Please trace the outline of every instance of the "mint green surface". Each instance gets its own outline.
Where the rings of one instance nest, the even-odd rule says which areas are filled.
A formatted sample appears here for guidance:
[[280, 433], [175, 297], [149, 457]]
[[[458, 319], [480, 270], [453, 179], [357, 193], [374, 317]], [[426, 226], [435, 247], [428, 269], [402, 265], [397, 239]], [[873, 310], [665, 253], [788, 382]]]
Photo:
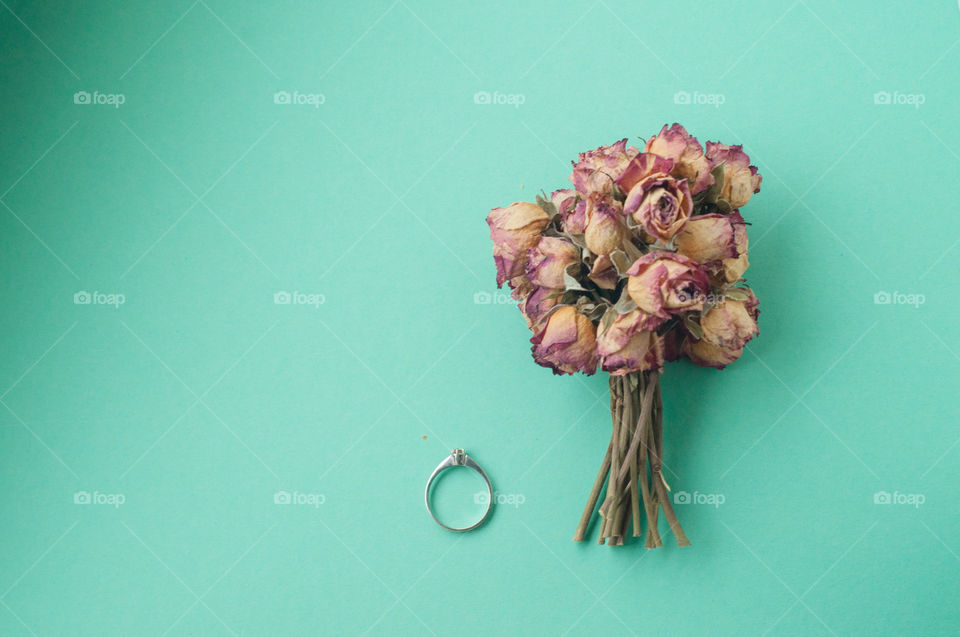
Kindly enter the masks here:
[[[2, 343], [0, 382], [0, 635], [845, 635], [956, 634], [960, 627], [960, 467], [958, 239], [960, 11], [956, 3], [795, 2], [715, 3], [313, 2], [34, 3], [6, 0], [0, 6]], [[749, 281], [761, 299], [760, 338], [725, 372], [672, 363], [663, 377], [667, 478], [673, 491], [723, 503], [676, 505], [693, 547], [680, 550], [662, 523], [666, 547], [653, 551], [570, 541], [609, 437], [606, 376], [558, 378], [533, 363], [523, 319], [495, 290], [487, 210], [564, 186], [575, 153], [628, 136], [634, 142], [677, 120], [702, 140], [742, 143], [764, 176], [763, 189], [742, 212], [752, 224]], [[447, 534], [428, 518], [422, 500], [426, 476], [453, 446], [463, 446], [489, 471], [501, 501], [488, 525], [468, 535]], [[478, 484], [460, 476], [437, 492], [454, 521], [475, 514]], [[74, 103], [84, 90], [107, 103]], [[300, 103], [274, 103], [281, 90]]]

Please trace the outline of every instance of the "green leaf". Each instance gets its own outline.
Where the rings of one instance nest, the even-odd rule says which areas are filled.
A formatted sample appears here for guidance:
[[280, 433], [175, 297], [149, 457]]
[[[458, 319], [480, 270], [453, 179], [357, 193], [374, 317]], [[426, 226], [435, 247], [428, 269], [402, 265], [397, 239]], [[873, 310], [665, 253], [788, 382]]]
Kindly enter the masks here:
[[633, 262], [624, 251], [619, 249], [614, 251], [610, 254], [610, 258], [617, 272], [621, 276], [625, 276], [627, 271], [631, 267]]
[[568, 291], [574, 290], [583, 291], [587, 291], [577, 279], [575, 275], [571, 273], [571, 269], [576, 268], [578, 275], [580, 268], [580, 263], [570, 263], [564, 270], [563, 276], [564, 280], [565, 288]]
[[536, 194], [536, 202], [551, 218], [557, 216], [558, 212], [555, 206], [549, 198], [546, 198], [544, 194]]
[[733, 287], [728, 289], [724, 290], [724, 296], [733, 300], [740, 301], [747, 301], [751, 298], [748, 292], [742, 288]]
[[618, 301], [614, 306], [614, 309], [620, 314], [626, 314], [638, 308], [636, 304], [629, 295], [627, 287], [625, 286]]
[[683, 319], [685, 329], [699, 341], [704, 336], [699, 321], [699, 317], [694, 314], [696, 313], [690, 313], [685, 315]]

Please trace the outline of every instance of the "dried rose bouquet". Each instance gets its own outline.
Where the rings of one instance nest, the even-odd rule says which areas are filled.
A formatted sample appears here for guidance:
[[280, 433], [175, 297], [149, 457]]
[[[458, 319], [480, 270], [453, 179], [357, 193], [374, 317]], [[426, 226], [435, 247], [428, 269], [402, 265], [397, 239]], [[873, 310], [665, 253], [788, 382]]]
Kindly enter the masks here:
[[739, 358], [746, 343], [757, 334], [758, 300], [741, 278], [748, 265], [746, 223], [739, 211], [760, 188], [761, 177], [740, 146], [706, 142], [706, 149], [678, 123], [646, 141], [643, 151], [627, 146], [627, 139], [579, 155], [569, 179], [575, 187], [537, 197], [537, 203], [520, 202], [490, 211], [488, 218], [499, 287], [507, 282], [532, 333], [533, 360], [559, 374], [594, 374], [598, 366], [609, 375], [612, 436], [573, 540], [582, 542], [604, 486], [599, 542], [622, 545], [629, 525], [634, 537], [641, 537], [642, 517], [646, 518], [645, 544], [648, 549], [663, 545], [656, 526], [660, 507], [680, 545], [689, 545], [668, 497], [669, 487], [663, 477], [662, 405], [659, 378], [664, 362], [684, 357], [699, 365], [722, 368]]

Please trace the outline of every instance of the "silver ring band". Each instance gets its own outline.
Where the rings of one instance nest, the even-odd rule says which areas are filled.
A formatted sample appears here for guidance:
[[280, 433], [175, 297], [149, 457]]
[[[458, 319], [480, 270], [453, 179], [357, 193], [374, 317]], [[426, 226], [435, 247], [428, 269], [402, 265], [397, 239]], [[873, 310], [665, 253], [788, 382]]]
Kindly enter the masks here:
[[[453, 449], [450, 455], [437, 466], [430, 476], [425, 489], [425, 502], [427, 510], [434, 521], [443, 528], [455, 532], [463, 532], [472, 530], [482, 525], [486, 520], [491, 512], [494, 498], [493, 488], [490, 480], [485, 472], [473, 459], [469, 457], [463, 449]], [[432, 509], [430, 497], [431, 487], [438, 476], [445, 470], [457, 466], [464, 466], [478, 473], [486, 483], [489, 494], [486, 510], [480, 520], [471, 526], [463, 528], [456, 528], [448, 526], [438, 520]]]

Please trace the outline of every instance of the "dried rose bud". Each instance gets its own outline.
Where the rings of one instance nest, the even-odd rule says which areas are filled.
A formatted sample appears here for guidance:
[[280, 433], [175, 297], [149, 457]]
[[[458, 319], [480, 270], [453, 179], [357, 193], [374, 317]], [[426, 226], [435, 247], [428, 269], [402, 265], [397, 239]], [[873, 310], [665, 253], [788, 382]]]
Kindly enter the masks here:
[[701, 270], [696, 262], [680, 254], [662, 251], [654, 251], [638, 259], [627, 272], [629, 276], [627, 288], [631, 298], [641, 310], [651, 315], [665, 319], [674, 313], [685, 310], [702, 309], [703, 303], [710, 286], [707, 274]]
[[747, 288], [740, 288], [749, 294], [747, 301], [739, 301], [727, 298], [723, 303], [714, 306], [701, 317], [700, 322], [702, 337], [698, 342], [688, 337], [682, 347], [684, 354], [698, 365], [721, 369], [741, 357], [744, 346], [759, 333], [756, 321], [759, 313], [757, 297]]
[[661, 320], [645, 314], [638, 309], [626, 314], [618, 315], [606, 328], [602, 327], [597, 339], [597, 350], [600, 357], [601, 369], [616, 376], [640, 371], [661, 370], [664, 360], [664, 352], [662, 340], [656, 333], [650, 330], [654, 329]]
[[643, 151], [674, 160], [674, 166], [672, 174], [688, 180], [692, 194], [696, 194], [710, 187], [715, 182], [711, 172], [713, 166], [706, 156], [698, 140], [687, 132], [680, 124], [675, 123], [670, 127], [664, 126], [658, 135], [649, 139]]
[[586, 316], [582, 314], [573, 306], [563, 306], [552, 313], [540, 324], [531, 340], [534, 360], [540, 365], [551, 368], [555, 374], [572, 374], [580, 371], [588, 375], [595, 373], [598, 360], [596, 349], [596, 331], [593, 322]]
[[623, 171], [632, 158], [639, 153], [638, 149], [626, 146], [627, 138], [608, 146], [603, 146], [591, 151], [579, 154], [578, 159], [574, 166], [570, 179], [578, 192], [585, 196], [595, 193], [612, 194], [614, 187], [614, 181]]
[[685, 226], [692, 212], [693, 200], [686, 180], [678, 180], [668, 175], [654, 174], [637, 183], [629, 192], [624, 205], [624, 215], [630, 215], [649, 235], [664, 241], [669, 240]]
[[738, 256], [735, 258], [725, 258], [722, 263], [724, 277], [727, 282], [737, 282], [749, 266], [748, 253], [748, 239], [746, 223], [734, 224], [734, 242]]
[[651, 153], [641, 153], [632, 159], [616, 181], [618, 186], [623, 193], [628, 193], [640, 182], [652, 175], [656, 174], [669, 175], [674, 167], [674, 160]]
[[588, 277], [592, 281], [601, 289], [611, 290], [615, 290], [619, 282], [620, 278], [612, 260], [609, 255], [599, 255], [595, 260]]
[[580, 261], [580, 250], [571, 242], [565, 238], [541, 236], [536, 244], [528, 250], [525, 274], [528, 280], [534, 285], [551, 288], [564, 288], [564, 271], [567, 266]]
[[741, 145], [728, 145], [707, 141], [706, 146], [706, 157], [715, 165], [724, 164], [724, 182], [720, 192], [719, 197], [729, 202], [732, 208], [738, 208], [747, 204], [753, 194], [760, 191], [762, 176], [758, 174], [756, 166], [750, 166], [750, 159], [743, 151]]
[[742, 348], [726, 348], [718, 347], [705, 340], [696, 341], [687, 337], [682, 346], [682, 352], [694, 363], [700, 366], [721, 369], [738, 359], [742, 354]]
[[584, 239], [590, 251], [598, 255], [608, 254], [621, 247], [623, 242], [628, 237], [628, 231], [623, 221], [623, 216], [621, 204], [615, 200], [593, 194], [586, 202], [586, 218], [587, 222], [584, 234]]
[[755, 320], [748, 310], [746, 302], [725, 298], [722, 302], [710, 308], [700, 319], [700, 326], [703, 334], [702, 339], [707, 341], [716, 346], [733, 349], [741, 348], [754, 337], [758, 334], [758, 328]]
[[585, 199], [578, 199], [572, 207], [567, 207], [566, 212], [561, 214], [562, 225], [565, 232], [574, 235], [584, 235], [587, 224], [587, 203]]
[[497, 268], [497, 283], [500, 288], [505, 281], [523, 274], [528, 249], [534, 246], [539, 239], [540, 234], [549, 221], [549, 216], [536, 204], [525, 202], [517, 202], [505, 208], [495, 208], [489, 213], [487, 220], [494, 245], [493, 252]]
[[683, 230], [676, 236], [676, 244], [678, 252], [702, 264], [720, 261], [724, 259], [736, 259], [739, 255], [737, 241], [737, 227], [745, 228], [743, 219], [737, 211], [728, 215], [717, 213], [696, 216], [690, 219]]
[[527, 322], [528, 326], [532, 328], [552, 308], [557, 305], [560, 300], [558, 294], [562, 293], [563, 289], [555, 289], [543, 287], [534, 287], [528, 294], [523, 297], [519, 307]]
[[563, 217], [571, 212], [574, 206], [577, 194], [575, 190], [571, 189], [562, 189], [551, 192], [551, 201], [559, 214]]

